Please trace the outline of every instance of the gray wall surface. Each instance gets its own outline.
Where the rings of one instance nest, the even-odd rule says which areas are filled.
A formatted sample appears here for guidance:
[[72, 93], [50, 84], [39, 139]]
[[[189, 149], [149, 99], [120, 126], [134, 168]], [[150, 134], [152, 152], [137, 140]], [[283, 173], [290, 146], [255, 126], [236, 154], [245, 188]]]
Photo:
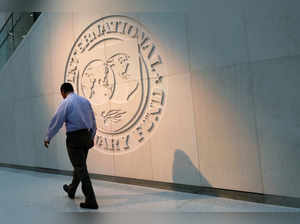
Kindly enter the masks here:
[[10, 14], [9, 12], [0, 12], [0, 28], [3, 26], [7, 19]]
[[[300, 59], [299, 2], [290, 0], [218, 0], [185, 1], [185, 5], [170, 0], [155, 6], [141, 0], [138, 5], [142, 10], [131, 12], [126, 4], [122, 5], [118, 11], [114, 10], [98, 13], [43, 13], [42, 15], [0, 73], [0, 114], [2, 127], [0, 131], [1, 151], [0, 163], [8, 163], [71, 170], [65, 147], [65, 139], [63, 130], [54, 138], [48, 150], [43, 149], [43, 138], [50, 120], [61, 100], [59, 87], [64, 80], [65, 66], [74, 41], [89, 24], [102, 17], [116, 14], [128, 16], [140, 22], [151, 34], [156, 41], [164, 61], [165, 69], [163, 81], [166, 87], [166, 104], [159, 124], [150, 138], [136, 150], [126, 154], [105, 154], [95, 150], [91, 151], [88, 159], [89, 171], [94, 173], [186, 184], [295, 197], [300, 197], [299, 163], [300, 153], [300, 106], [298, 98], [300, 91]], [[167, 4], [172, 2], [172, 12], [164, 10]]]

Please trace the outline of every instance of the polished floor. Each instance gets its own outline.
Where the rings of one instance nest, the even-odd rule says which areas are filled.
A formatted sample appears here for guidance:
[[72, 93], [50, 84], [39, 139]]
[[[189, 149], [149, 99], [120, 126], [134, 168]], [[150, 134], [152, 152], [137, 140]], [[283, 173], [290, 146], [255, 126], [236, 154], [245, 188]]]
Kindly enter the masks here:
[[[110, 214], [110, 216], [115, 218], [123, 214], [134, 214], [139, 217], [142, 214], [156, 214], [150, 217], [155, 217], [159, 214], [168, 214], [163, 217], [173, 217], [178, 216], [184, 218], [188, 213], [202, 214], [201, 220], [207, 216], [217, 217], [221, 214], [228, 216], [228, 214], [240, 217], [246, 214], [251, 216], [251, 213], [257, 217], [265, 217], [265, 214], [273, 214], [274, 223], [284, 216], [290, 217], [296, 215], [291, 221], [298, 221], [294, 223], [300, 223], [298, 217], [299, 208], [294, 208], [240, 201], [203, 195], [185, 193], [121, 184], [106, 182], [93, 179], [93, 183], [100, 209], [96, 211], [86, 210], [79, 208], [79, 203], [84, 199], [80, 188], [74, 201], [69, 199], [62, 189], [63, 184], [70, 182], [70, 177], [36, 172], [5, 168], [0, 168], [0, 175], [1, 179], [0, 190], [0, 214], [1, 220], [8, 220], [0, 223], [24, 223], [23, 217], [27, 216], [45, 223], [47, 215], [55, 214], [65, 218], [69, 215], [76, 218], [77, 221], [81, 219], [92, 219], [96, 224], [100, 216], [103, 220], [104, 214]], [[187, 223], [192, 222], [193, 218], [190, 215], [187, 221]], [[275, 214], [280, 214], [277, 219]], [[79, 219], [77, 214], [81, 214]], [[168, 223], [165, 219], [164, 223]]]

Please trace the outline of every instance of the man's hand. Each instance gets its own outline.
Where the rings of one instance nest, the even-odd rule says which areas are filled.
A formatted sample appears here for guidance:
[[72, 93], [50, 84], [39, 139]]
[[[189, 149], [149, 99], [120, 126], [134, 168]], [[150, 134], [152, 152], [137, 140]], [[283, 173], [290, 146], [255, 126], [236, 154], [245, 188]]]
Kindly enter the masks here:
[[44, 145], [47, 149], [49, 146], [50, 142], [46, 140], [44, 140]]

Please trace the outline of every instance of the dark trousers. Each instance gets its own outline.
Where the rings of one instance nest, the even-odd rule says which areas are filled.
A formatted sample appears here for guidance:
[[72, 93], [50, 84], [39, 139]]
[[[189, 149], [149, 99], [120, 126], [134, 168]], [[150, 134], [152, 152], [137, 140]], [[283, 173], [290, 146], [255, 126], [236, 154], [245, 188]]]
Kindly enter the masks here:
[[74, 169], [73, 172], [73, 178], [71, 183], [69, 186], [69, 192], [75, 193], [78, 186], [81, 181], [82, 187], [82, 191], [85, 196], [87, 202], [92, 203], [96, 202], [96, 198], [88, 172], [86, 162], [88, 154], [89, 148], [91, 148], [91, 143], [92, 141], [90, 133], [85, 129], [73, 132], [67, 133], [67, 137], [66, 142], [68, 153], [70, 160]]

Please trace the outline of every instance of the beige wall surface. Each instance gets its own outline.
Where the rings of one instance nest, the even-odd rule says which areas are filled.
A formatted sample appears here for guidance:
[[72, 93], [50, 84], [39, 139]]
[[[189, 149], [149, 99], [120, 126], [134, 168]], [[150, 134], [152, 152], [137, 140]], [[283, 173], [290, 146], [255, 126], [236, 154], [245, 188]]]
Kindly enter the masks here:
[[[2, 127], [0, 131], [1, 151], [0, 163], [8, 163], [68, 170], [72, 169], [65, 148], [64, 127], [53, 140], [48, 150], [43, 148], [43, 138], [50, 120], [61, 100], [59, 88], [63, 80], [72, 81], [77, 93], [91, 99], [96, 114], [98, 129], [95, 148], [91, 150], [88, 159], [89, 171], [93, 173], [202, 186], [296, 197], [300, 197], [299, 164], [300, 131], [299, 118], [300, 105], [298, 101], [300, 80], [299, 71], [300, 33], [298, 27], [300, 19], [296, 1], [287, 1], [249, 0], [232, 0], [220, 1], [200, 0], [187, 2], [186, 8], [178, 1], [173, 2], [171, 13], [164, 5], [137, 4], [142, 10], [130, 11], [127, 4], [119, 5], [120, 10], [110, 10], [100, 13], [75, 12], [61, 13], [43, 13], [0, 73], [0, 114]], [[93, 90], [90, 85], [95, 79], [98, 83]], [[103, 35], [99, 35], [98, 25], [102, 26]], [[113, 32], [117, 21], [119, 32]], [[99, 84], [104, 81], [107, 88]], [[144, 42], [146, 36], [150, 39]]]

